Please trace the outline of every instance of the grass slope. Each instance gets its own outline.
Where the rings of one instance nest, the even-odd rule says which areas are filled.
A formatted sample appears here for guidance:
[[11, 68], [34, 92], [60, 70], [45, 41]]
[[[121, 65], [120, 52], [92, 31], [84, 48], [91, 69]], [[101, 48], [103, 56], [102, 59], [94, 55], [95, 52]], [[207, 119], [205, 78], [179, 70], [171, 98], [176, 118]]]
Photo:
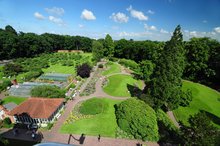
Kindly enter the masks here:
[[3, 104], [6, 104], [12, 102], [18, 105], [28, 99], [28, 98], [21, 97], [9, 96], [7, 97], [6, 97], [2, 100]]
[[75, 68], [72, 66], [63, 66], [60, 64], [56, 64], [54, 65], [50, 65], [50, 67], [49, 68], [43, 69], [44, 74], [45, 73], [49, 73], [53, 72], [56, 73], [71, 74], [75, 74]]
[[105, 111], [108, 107], [108, 103], [104, 101], [106, 100], [101, 100], [97, 98], [94, 98], [87, 100], [81, 104], [80, 108], [79, 109], [80, 113], [81, 113], [85, 115], [94, 115], [99, 114]]
[[[193, 99], [189, 106], [187, 107], [180, 107], [176, 110], [174, 110], [175, 117], [176, 117], [178, 121], [182, 121], [184, 124], [188, 124], [188, 117], [189, 119], [190, 115], [193, 115], [199, 112], [199, 110], [203, 110], [211, 114], [212, 115], [212, 119], [219, 121], [220, 119], [220, 93], [206, 86], [188, 81], [183, 81], [183, 90], [190, 89], [192, 90]], [[220, 122], [218, 126], [220, 129]]]
[[108, 68], [109, 69], [105, 71], [101, 74], [104, 75], [106, 75], [104, 76], [109, 75], [115, 73], [120, 73], [121, 69], [120, 71], [120, 65], [117, 63], [109, 62], [106, 64]]
[[81, 134], [83, 133], [87, 135], [92, 135], [96, 136], [99, 134], [101, 134], [101, 136], [111, 137], [115, 137], [115, 134], [117, 126], [116, 120], [115, 113], [114, 105], [122, 101], [119, 101], [110, 99], [102, 98], [103, 99], [98, 99], [109, 104], [108, 108], [103, 112], [104, 113], [98, 114], [90, 118], [87, 118], [76, 121], [74, 123], [68, 124], [63, 124], [61, 127], [60, 132], [62, 133], [77, 134]]
[[140, 88], [144, 87], [143, 86], [143, 84], [141, 80], [136, 80], [132, 78], [132, 76], [120, 74], [118, 75], [114, 75], [109, 77], [108, 79], [109, 81], [107, 85], [103, 88], [106, 93], [112, 96], [126, 97], [130, 97], [131, 95], [128, 91], [127, 85], [129, 84], [130, 85], [134, 86], [135, 84]]

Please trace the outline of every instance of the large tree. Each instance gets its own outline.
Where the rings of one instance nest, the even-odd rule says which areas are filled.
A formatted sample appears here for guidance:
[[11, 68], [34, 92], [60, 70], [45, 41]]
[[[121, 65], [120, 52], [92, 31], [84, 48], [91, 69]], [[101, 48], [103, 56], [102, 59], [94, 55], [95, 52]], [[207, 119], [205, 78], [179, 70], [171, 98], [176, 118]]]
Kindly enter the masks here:
[[153, 74], [153, 78], [150, 83], [148, 91], [150, 95], [154, 102], [155, 108], [162, 108], [166, 110], [171, 110], [177, 108], [181, 103], [183, 99], [182, 98], [184, 97], [181, 89], [182, 85], [181, 77], [182, 77], [183, 72], [185, 64], [183, 45], [183, 39], [181, 31], [181, 27], [178, 25], [174, 31], [173, 36], [172, 36], [170, 41], [167, 42], [162, 53], [157, 62], [156, 67]]
[[92, 51], [93, 57], [95, 61], [100, 61], [100, 59], [104, 57], [104, 55], [103, 44], [101, 42], [97, 41], [93, 41], [92, 47]]
[[105, 55], [105, 56], [109, 57], [113, 57], [114, 53], [114, 41], [113, 41], [111, 36], [108, 34], [107, 34], [104, 41]]
[[181, 128], [182, 137], [184, 145], [197, 146], [202, 146], [215, 145], [219, 145], [220, 143], [220, 139], [219, 141], [220, 135], [220, 134], [219, 130], [215, 127], [214, 128], [213, 124], [206, 114], [207, 113], [201, 112], [198, 113], [192, 117], [192, 115], [189, 119], [189, 122], [190, 126], [186, 126], [182, 125]]

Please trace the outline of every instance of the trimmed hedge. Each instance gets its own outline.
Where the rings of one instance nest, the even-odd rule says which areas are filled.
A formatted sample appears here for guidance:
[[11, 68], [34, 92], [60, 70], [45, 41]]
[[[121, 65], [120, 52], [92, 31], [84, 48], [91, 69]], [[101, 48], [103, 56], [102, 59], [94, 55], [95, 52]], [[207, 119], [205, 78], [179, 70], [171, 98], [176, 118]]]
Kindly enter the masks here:
[[142, 101], [137, 99], [131, 98], [127, 100], [126, 100], [115, 106], [116, 110], [116, 114], [117, 122], [118, 125], [121, 129], [129, 134], [133, 135], [136, 139], [141, 139], [145, 141], [158, 141], [159, 138], [158, 131], [157, 121], [155, 111], [148, 105]]

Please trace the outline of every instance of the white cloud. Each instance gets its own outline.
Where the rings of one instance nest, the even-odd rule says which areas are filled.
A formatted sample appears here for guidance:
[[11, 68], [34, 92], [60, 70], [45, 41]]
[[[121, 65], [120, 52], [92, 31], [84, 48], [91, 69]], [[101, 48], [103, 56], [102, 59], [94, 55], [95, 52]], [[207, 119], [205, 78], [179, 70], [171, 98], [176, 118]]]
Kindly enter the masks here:
[[81, 14], [81, 18], [87, 20], [95, 20], [96, 18], [93, 13], [93, 12], [86, 9], [84, 9]]
[[216, 33], [214, 32], [210, 32], [211, 35], [216, 35]]
[[49, 16], [49, 18], [48, 18], [50, 21], [59, 25], [64, 25], [64, 23], [62, 19], [61, 18], [57, 18], [53, 16]]
[[220, 33], [220, 27], [215, 27], [214, 30], [216, 33]]
[[160, 33], [166, 34], [170, 33], [166, 30], [162, 29], [161, 28]]
[[204, 20], [201, 22], [206, 23], [207, 23], [207, 20]]
[[152, 25], [153, 26], [149, 26], [146, 24], [144, 24], [144, 28], [147, 30], [157, 31], [157, 28], [156, 27]]
[[78, 28], [83, 28], [85, 26], [81, 24], [77, 25], [80, 27]]
[[52, 8], [45, 8], [45, 12], [46, 11], [50, 14], [54, 14], [60, 16], [62, 16], [64, 13], [65, 12], [63, 8], [54, 7]]
[[114, 14], [116, 13], [111, 13], [113, 14], [109, 17], [116, 22], [121, 23], [127, 23], [129, 19], [130, 18], [123, 13], [119, 12], [118, 13]]
[[129, 11], [132, 17], [137, 18], [139, 20], [148, 20], [148, 16], [144, 15], [144, 13], [140, 11], [138, 11], [132, 8], [131, 4], [129, 8], [127, 8], [127, 11]]
[[42, 20], [46, 18], [41, 14], [39, 12], [35, 12], [34, 14], [35, 18]]
[[191, 31], [190, 30], [189, 35], [193, 37], [197, 37], [198, 35], [197, 31]]
[[124, 32], [119, 32], [119, 34], [117, 34], [121, 37], [140, 37], [152, 34], [153, 33], [147, 32], [128, 32], [122, 31]]
[[148, 10], [147, 13], [152, 14], [156, 13], [155, 12], [151, 10]]

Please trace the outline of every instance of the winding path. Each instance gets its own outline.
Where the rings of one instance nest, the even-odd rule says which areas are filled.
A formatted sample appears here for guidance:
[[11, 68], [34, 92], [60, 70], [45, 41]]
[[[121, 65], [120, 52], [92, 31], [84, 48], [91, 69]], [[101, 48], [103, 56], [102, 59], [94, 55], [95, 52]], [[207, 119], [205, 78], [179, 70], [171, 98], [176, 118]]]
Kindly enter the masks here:
[[[80, 135], [73, 135], [74, 138], [70, 139], [69, 140], [70, 136], [69, 134], [63, 134], [59, 133], [59, 128], [60, 130], [61, 126], [68, 117], [74, 106], [80, 102], [87, 100], [94, 97], [101, 98], [109, 98], [117, 100], [124, 100], [130, 98], [128, 97], [117, 97], [111, 96], [105, 93], [102, 88], [102, 82], [104, 81], [104, 77], [102, 75], [99, 80], [96, 83], [95, 87], [96, 91], [92, 94], [88, 96], [85, 96], [81, 97], [78, 95], [72, 100], [68, 101], [66, 105], [65, 106], [65, 110], [58, 120], [54, 125], [50, 131], [46, 131], [42, 132], [45, 138], [41, 141], [44, 142], [58, 142], [74, 144], [78, 145], [79, 141], [75, 140], [78, 138], [79, 140]], [[85, 140], [83, 144], [83, 145], [88, 146], [86, 145], [91, 146], [95, 145], [100, 146], [135, 146], [140, 143], [145, 144], [149, 146], [157, 146], [159, 145], [155, 142], [143, 142], [139, 140], [138, 140], [118, 139], [114, 138], [101, 137], [101, 139], [99, 143], [96, 136], [86, 136]], [[94, 75], [95, 71], [94, 71], [84, 84], [81, 86], [80, 90], [83, 91], [91, 80]], [[127, 74], [129, 73], [123, 72], [119, 74]], [[95, 68], [96, 71], [98, 65]]]

